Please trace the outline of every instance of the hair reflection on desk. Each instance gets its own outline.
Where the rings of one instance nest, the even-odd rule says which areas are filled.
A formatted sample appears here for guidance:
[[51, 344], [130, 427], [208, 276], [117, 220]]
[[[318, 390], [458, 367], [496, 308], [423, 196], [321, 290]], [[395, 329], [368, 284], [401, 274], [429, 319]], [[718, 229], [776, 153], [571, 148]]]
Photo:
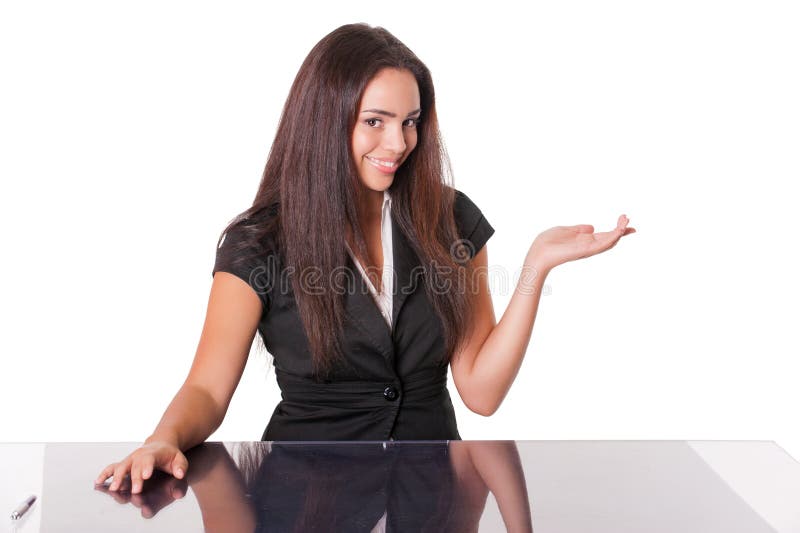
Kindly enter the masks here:
[[[387, 442], [318, 443], [310, 442], [258, 442], [233, 444], [231, 454], [222, 443], [206, 443], [187, 452], [189, 467], [186, 480], [199, 504], [205, 529], [209, 531], [244, 532], [376, 531], [415, 532], [476, 532], [490, 492], [494, 494], [507, 531], [532, 532], [531, 510], [519, 455], [514, 441], [392, 441]], [[171, 475], [145, 482], [142, 501], [158, 501], [158, 510], [174, 500]]]

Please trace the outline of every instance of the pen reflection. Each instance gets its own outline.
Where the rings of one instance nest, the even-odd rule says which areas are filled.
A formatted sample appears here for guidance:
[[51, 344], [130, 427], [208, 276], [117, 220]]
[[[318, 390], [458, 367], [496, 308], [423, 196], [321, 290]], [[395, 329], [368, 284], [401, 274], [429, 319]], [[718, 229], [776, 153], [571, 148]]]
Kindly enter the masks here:
[[295, 531], [371, 531], [379, 524], [385, 524], [385, 531], [477, 531], [490, 491], [494, 495], [507, 531], [532, 532], [531, 510], [518, 450], [514, 441], [389, 442], [385, 443], [305, 443], [259, 442], [234, 444], [231, 453], [220, 443], [205, 443], [186, 453], [190, 464], [185, 481], [161, 474], [147, 481], [141, 494], [133, 495], [127, 490], [109, 494], [118, 502], [129, 502], [142, 510], [142, 516], [149, 518], [186, 493], [187, 484], [191, 487], [200, 508], [206, 531], [250, 532]]

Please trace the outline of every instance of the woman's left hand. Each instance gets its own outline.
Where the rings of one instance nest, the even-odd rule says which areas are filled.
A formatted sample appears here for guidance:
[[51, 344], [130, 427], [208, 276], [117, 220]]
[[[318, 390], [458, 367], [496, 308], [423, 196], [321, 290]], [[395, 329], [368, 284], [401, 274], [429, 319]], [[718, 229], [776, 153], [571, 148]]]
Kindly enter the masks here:
[[622, 236], [635, 232], [635, 228], [627, 227], [629, 220], [623, 213], [618, 220], [617, 227], [612, 231], [594, 233], [593, 225], [557, 226], [549, 229], [538, 235], [532, 244], [525, 262], [540, 271], [547, 272], [556, 266], [574, 260], [589, 257], [608, 250], [614, 246]]

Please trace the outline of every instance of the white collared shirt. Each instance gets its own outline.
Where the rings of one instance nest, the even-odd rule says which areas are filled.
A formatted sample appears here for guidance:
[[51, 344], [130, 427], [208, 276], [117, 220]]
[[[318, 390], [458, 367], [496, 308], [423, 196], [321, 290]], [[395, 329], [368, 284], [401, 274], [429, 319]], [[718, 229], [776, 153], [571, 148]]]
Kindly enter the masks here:
[[359, 270], [390, 329], [392, 329], [392, 318], [393, 268], [393, 253], [391, 207], [391, 198], [388, 190], [384, 190], [384, 197], [381, 212], [381, 242], [383, 254], [382, 286], [379, 294], [366, 273], [363, 267], [353, 253], [350, 247], [346, 243], [348, 252]]
[[[391, 209], [391, 199], [388, 190], [384, 190], [384, 198], [381, 213], [381, 243], [383, 254], [382, 287], [379, 294], [376, 290], [362, 266], [347, 244], [347, 250], [365, 280], [368, 287], [390, 329], [393, 329], [391, 320], [393, 307], [392, 297], [393, 289], [393, 251]], [[384, 533], [386, 529], [387, 512], [385, 510], [380, 519], [369, 533]]]

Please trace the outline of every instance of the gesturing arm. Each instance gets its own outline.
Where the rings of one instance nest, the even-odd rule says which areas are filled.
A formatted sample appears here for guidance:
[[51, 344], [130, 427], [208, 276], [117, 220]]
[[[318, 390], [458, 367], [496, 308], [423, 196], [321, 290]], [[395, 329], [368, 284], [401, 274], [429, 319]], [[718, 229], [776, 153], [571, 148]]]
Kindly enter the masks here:
[[503, 401], [519, 371], [531, 336], [546, 275], [557, 265], [603, 252], [614, 246], [622, 236], [635, 232], [635, 228], [627, 228], [628, 218], [622, 215], [615, 230], [595, 234], [592, 225], [558, 226], [541, 233], [532, 244], [525, 259], [522, 274], [507, 308], [500, 321], [496, 323], [487, 277], [488, 265], [488, 253], [485, 245], [472, 259], [476, 273], [472, 282], [475, 290], [472, 296], [476, 312], [476, 320], [467, 345], [450, 361], [454, 382], [465, 405], [474, 412], [486, 416], [492, 415]]

